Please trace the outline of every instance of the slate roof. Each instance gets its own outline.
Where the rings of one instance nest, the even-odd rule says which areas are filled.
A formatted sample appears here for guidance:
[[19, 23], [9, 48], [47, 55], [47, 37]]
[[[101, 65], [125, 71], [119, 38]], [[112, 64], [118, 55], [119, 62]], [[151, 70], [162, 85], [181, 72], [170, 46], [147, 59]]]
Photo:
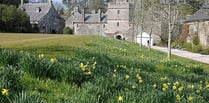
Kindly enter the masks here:
[[[25, 3], [27, 4], [20, 5], [20, 8], [25, 10], [25, 11], [30, 17], [30, 21], [32, 22], [36, 22], [40, 21], [43, 16], [44, 16], [49, 12], [51, 5], [50, 3]], [[35, 9], [40, 8], [40, 12], [35, 11], [37, 10]]]
[[82, 14], [78, 12], [74, 12], [76, 13], [73, 15], [74, 20], [73, 18], [73, 22], [83, 22], [85, 20], [86, 23], [93, 23], [102, 22], [106, 22], [107, 20], [107, 15], [102, 13], [100, 18], [100, 14], [98, 13], [89, 14], [85, 14], [85, 18], [83, 21]]
[[204, 6], [199, 10], [189, 17], [187, 18], [185, 22], [199, 21], [204, 20], [202, 21], [209, 20], [209, 5], [205, 6]]

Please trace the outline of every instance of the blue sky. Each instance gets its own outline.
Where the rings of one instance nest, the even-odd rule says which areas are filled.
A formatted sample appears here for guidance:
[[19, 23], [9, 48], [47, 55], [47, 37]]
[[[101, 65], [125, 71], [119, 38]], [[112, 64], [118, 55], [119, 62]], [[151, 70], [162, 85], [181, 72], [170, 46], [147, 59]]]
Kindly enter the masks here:
[[51, 0], [54, 2], [62, 2], [62, 0]]

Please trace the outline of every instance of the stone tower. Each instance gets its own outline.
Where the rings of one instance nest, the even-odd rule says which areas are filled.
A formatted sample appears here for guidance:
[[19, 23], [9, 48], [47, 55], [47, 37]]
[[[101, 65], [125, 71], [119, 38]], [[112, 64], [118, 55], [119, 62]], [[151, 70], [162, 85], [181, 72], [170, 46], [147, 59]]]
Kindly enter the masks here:
[[117, 0], [113, 2], [109, 2], [108, 5], [107, 16], [108, 14], [107, 21], [107, 28], [106, 35], [119, 39], [124, 39], [129, 41], [133, 40], [132, 31], [132, 25], [130, 21], [131, 21], [131, 6], [133, 2], [133, 0]]

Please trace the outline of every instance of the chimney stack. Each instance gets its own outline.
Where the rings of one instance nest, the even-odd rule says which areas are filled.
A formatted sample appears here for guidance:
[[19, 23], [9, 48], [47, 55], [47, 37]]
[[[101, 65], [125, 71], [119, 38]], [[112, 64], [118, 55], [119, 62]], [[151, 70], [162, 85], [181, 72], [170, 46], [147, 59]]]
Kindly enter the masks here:
[[21, 0], [21, 5], [25, 4], [24, 3], [23, 0]]

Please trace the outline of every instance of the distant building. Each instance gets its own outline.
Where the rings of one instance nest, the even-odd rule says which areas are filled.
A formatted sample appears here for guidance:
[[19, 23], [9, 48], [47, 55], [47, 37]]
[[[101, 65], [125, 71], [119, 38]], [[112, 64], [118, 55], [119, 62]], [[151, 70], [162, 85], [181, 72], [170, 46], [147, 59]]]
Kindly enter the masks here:
[[188, 37], [187, 39], [190, 39], [187, 41], [191, 41], [193, 36], [195, 35], [199, 35], [198, 36], [200, 40], [200, 44], [204, 47], [205, 47], [209, 46], [209, 5], [205, 6], [202, 7], [202, 8], [192, 15], [186, 19], [185, 24], [189, 26]]
[[[63, 29], [65, 26], [65, 21], [58, 13], [54, 7], [51, 0], [47, 0], [49, 1], [45, 3], [36, 2], [28, 3], [23, 3], [23, 0], [21, 0], [21, 3], [19, 7], [20, 8], [28, 14], [30, 18], [30, 23], [32, 27], [32, 32], [49, 33], [58, 34], [63, 33]], [[38, 1], [36, 0], [31, 0], [34, 1]], [[44, 0], [43, 0], [41, 1], [46, 1]]]
[[115, 2], [109, 2], [108, 4], [108, 8], [106, 13], [101, 12], [100, 10], [96, 11], [92, 11], [92, 13], [86, 14], [84, 10], [80, 10], [77, 6], [74, 10], [72, 14], [66, 22], [66, 26], [73, 28], [74, 28], [74, 33], [77, 34], [89, 35], [90, 34], [103, 35], [120, 39], [132, 41], [133, 39], [133, 26], [131, 23], [131, 11], [133, 11], [132, 8], [133, 0], [118, 0]]

